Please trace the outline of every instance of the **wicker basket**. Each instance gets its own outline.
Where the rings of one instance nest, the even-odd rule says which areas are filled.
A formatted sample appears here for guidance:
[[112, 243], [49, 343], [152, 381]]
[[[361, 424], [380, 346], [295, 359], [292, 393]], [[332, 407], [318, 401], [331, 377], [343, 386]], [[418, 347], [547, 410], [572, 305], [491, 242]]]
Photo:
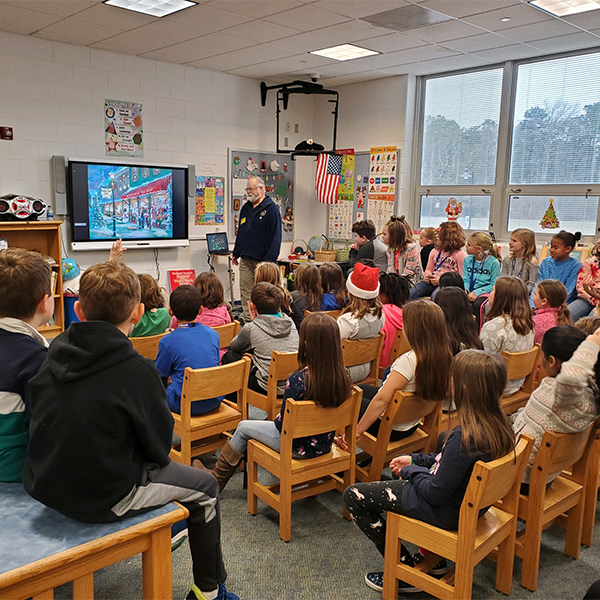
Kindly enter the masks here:
[[346, 244], [345, 248], [340, 248], [336, 250], [336, 261], [339, 262], [347, 262], [349, 261], [350, 249], [347, 241], [346, 240]]
[[335, 262], [337, 253], [333, 248], [333, 244], [327, 239], [324, 239], [319, 250], [315, 250], [315, 260], [319, 262]]
[[[290, 249], [290, 253], [288, 256], [288, 260], [306, 260], [309, 258], [308, 253], [308, 247], [306, 242], [302, 239], [296, 239], [292, 241]], [[297, 254], [296, 248], [301, 248], [302, 252]]]

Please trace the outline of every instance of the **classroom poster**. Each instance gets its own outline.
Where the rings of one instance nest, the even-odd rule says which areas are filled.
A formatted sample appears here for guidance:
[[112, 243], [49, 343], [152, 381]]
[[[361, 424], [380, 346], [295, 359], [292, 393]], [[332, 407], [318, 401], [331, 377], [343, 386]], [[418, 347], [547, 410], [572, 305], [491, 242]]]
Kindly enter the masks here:
[[122, 101], [105, 99], [104, 108], [105, 156], [144, 157], [143, 141], [143, 129], [142, 104]]
[[337, 198], [339, 202], [329, 207], [329, 226], [328, 237], [335, 239], [352, 239], [352, 232], [354, 205], [355, 154], [353, 149], [346, 150], [337, 150], [337, 154], [342, 154], [342, 165]]
[[378, 232], [382, 231], [383, 227], [394, 213], [397, 178], [397, 147], [375, 147], [370, 149], [368, 189], [368, 213], [367, 218], [373, 221]]
[[224, 224], [224, 177], [202, 176], [196, 176], [196, 204], [194, 220], [194, 224], [201, 226], [211, 226]]

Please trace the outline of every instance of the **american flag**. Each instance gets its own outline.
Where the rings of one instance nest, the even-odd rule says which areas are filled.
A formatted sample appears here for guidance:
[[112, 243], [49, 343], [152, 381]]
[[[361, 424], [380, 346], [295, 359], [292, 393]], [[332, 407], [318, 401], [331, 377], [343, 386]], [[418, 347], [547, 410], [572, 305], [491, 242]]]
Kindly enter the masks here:
[[342, 164], [342, 155], [324, 154], [319, 154], [318, 159], [316, 172], [315, 195], [315, 201], [323, 203], [333, 204], [337, 203], [337, 196]]

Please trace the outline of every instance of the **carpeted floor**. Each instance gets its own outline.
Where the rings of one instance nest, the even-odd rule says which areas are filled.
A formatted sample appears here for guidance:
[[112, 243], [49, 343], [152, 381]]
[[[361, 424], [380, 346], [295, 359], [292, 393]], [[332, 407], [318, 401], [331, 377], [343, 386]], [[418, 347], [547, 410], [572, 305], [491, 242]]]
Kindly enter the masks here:
[[[367, 571], [382, 569], [382, 560], [370, 542], [365, 538], [354, 524], [343, 519], [341, 497], [337, 491], [293, 503], [292, 513], [292, 541], [284, 544], [278, 536], [278, 514], [259, 500], [259, 514], [253, 517], [247, 513], [245, 492], [242, 488], [242, 473], [237, 473], [222, 494], [222, 543], [229, 576], [226, 586], [245, 600], [306, 599], [333, 600], [355, 599], [374, 600], [382, 596], [364, 585], [364, 576]], [[561, 529], [549, 529], [543, 536], [539, 589], [532, 593], [520, 587], [521, 561], [516, 558], [514, 579], [511, 597], [538, 600], [561, 598], [572, 599], [582, 598], [590, 584], [600, 577], [600, 537], [597, 526], [594, 547], [582, 548], [579, 560], [573, 560], [562, 553], [564, 538]], [[96, 575], [96, 599], [141, 598], [141, 561], [139, 557], [104, 569]], [[191, 585], [191, 563], [187, 541], [173, 553], [173, 584], [174, 598], [185, 598]], [[495, 591], [495, 564], [485, 561], [475, 568], [473, 598], [501, 598], [505, 596]], [[69, 585], [57, 590], [56, 599], [70, 597], [71, 591]], [[426, 593], [409, 595], [417, 599], [429, 597]]]

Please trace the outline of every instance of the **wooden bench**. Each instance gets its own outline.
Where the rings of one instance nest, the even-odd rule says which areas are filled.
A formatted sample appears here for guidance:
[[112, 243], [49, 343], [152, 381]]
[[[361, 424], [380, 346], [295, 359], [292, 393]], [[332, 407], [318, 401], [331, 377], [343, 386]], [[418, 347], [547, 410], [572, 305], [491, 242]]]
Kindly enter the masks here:
[[172, 598], [171, 537], [171, 525], [187, 517], [188, 510], [174, 503], [117, 522], [102, 524], [83, 523], [64, 516], [34, 500], [25, 491], [21, 483], [0, 483], [0, 599], [23, 600], [30, 597], [36, 600], [51, 600], [54, 596], [54, 587], [73, 581], [73, 600], [91, 600], [94, 596], [93, 572], [142, 552], [143, 596], [146, 600]]

